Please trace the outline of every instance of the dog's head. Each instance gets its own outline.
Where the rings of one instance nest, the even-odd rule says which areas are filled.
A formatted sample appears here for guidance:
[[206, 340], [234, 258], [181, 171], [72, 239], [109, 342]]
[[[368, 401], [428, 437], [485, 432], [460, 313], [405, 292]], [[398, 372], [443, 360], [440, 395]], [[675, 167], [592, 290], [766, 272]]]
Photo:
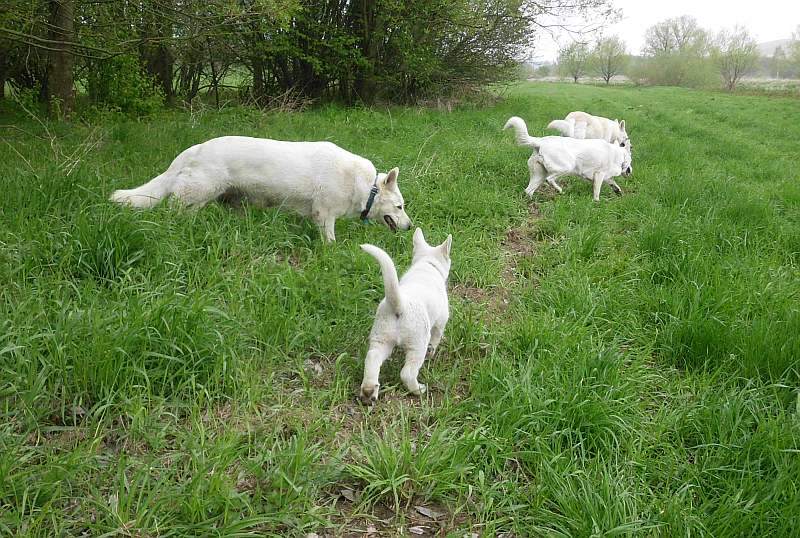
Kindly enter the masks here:
[[397, 180], [399, 173], [399, 168], [394, 168], [387, 173], [382, 173], [378, 174], [377, 184], [379, 191], [370, 214], [371, 218], [381, 222], [393, 231], [410, 229], [412, 222], [405, 211], [405, 205], [403, 197], [397, 185]]
[[619, 146], [624, 150], [624, 157], [622, 165], [622, 174], [629, 177], [632, 173], [632, 147], [630, 139], [626, 131], [624, 120], [617, 122], [619, 127], [620, 137], [618, 141]]
[[430, 260], [439, 266], [443, 272], [443, 277], [447, 280], [451, 265], [451, 260], [450, 255], [452, 243], [452, 235], [448, 235], [445, 241], [441, 244], [437, 246], [431, 246], [426, 241], [421, 228], [416, 228], [413, 237], [413, 249], [412, 264], [424, 260]]

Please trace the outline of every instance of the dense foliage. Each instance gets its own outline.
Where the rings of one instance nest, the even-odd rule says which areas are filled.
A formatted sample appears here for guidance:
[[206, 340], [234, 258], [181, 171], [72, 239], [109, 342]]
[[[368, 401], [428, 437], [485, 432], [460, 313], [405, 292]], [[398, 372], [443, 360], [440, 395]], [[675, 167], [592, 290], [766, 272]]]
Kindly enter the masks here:
[[598, 21], [614, 15], [608, 0], [296, 0], [113, 0], [100, 2], [87, 0], [10, 0], [0, 15], [0, 88], [7, 80], [14, 89], [37, 94], [40, 100], [71, 110], [77, 87], [93, 102], [137, 112], [148, 109], [154, 101], [192, 100], [204, 90], [219, 100], [220, 91], [237, 89], [236, 97], [263, 105], [286, 93], [306, 99], [337, 100], [350, 103], [383, 100], [409, 102], [512, 76], [518, 56], [531, 45], [537, 28], [580, 16]]

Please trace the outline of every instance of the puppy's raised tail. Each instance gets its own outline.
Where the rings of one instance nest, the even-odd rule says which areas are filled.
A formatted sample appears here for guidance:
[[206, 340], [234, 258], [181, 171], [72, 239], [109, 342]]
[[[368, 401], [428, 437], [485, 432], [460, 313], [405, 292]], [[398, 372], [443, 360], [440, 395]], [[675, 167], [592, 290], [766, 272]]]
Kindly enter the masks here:
[[139, 208], [152, 208], [172, 192], [174, 177], [168, 170], [143, 185], [134, 189], [114, 191], [110, 196], [110, 200], [117, 203], [124, 204]]
[[400, 295], [398, 275], [394, 263], [388, 254], [380, 248], [370, 244], [362, 244], [361, 248], [376, 259], [381, 267], [384, 283], [386, 300], [395, 313], [400, 313], [402, 305], [402, 299]]
[[516, 116], [509, 118], [505, 125], [503, 130], [513, 128], [515, 132], [515, 137], [518, 145], [532, 147], [538, 149], [539, 144], [537, 139], [529, 136], [526, 124], [524, 120]]
[[553, 120], [548, 124], [547, 128], [556, 130], [560, 132], [562, 136], [573, 137], [574, 135], [575, 124], [574, 121], [566, 120]]

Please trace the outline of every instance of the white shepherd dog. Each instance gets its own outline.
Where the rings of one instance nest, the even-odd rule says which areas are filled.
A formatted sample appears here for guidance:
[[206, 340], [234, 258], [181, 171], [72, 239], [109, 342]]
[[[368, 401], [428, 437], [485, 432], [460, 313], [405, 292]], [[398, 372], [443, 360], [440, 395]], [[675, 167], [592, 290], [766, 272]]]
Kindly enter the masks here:
[[529, 136], [525, 122], [520, 117], [511, 117], [505, 125], [503, 129], [514, 128], [518, 145], [532, 147], [535, 151], [528, 161], [530, 180], [525, 191], [530, 197], [545, 180], [561, 194], [562, 189], [556, 182], [557, 178], [563, 175], [578, 175], [593, 183], [593, 199], [598, 202], [602, 183], [608, 183], [618, 195], [623, 193], [613, 178], [620, 175], [629, 176], [632, 172], [631, 155], [629, 149], [597, 139], [584, 140], [555, 136], [550, 136], [538, 138]]
[[564, 120], [554, 120], [548, 124], [548, 128], [559, 131], [563, 136], [580, 139], [600, 139], [610, 143], [618, 144], [624, 147], [629, 145], [629, 138], [626, 130], [625, 121], [611, 120], [604, 117], [596, 116], [580, 111], [575, 111], [568, 114]]
[[241, 198], [260, 206], [280, 206], [311, 218], [319, 227], [326, 241], [335, 241], [334, 225], [337, 218], [359, 216], [379, 220], [392, 230], [408, 230], [412, 224], [404, 209], [404, 201], [396, 183], [399, 171], [396, 167], [387, 173], [378, 173], [370, 161], [328, 142], [293, 142], [237, 136], [227, 136], [213, 139], [189, 148], [178, 155], [166, 171], [140, 187], [129, 190], [117, 190], [111, 196], [112, 201], [142, 208], [150, 208], [169, 196], [190, 207], [199, 208], [211, 201], [222, 198]]
[[417, 228], [414, 233], [412, 263], [402, 278], [398, 280], [396, 268], [388, 254], [378, 247], [368, 244], [360, 245], [363, 249], [377, 260], [381, 268], [384, 282], [385, 296], [378, 307], [370, 336], [370, 342], [360, 392], [361, 401], [369, 406], [378, 399], [380, 368], [397, 345], [405, 351], [405, 363], [400, 375], [403, 382], [411, 393], [422, 396], [426, 391], [426, 386], [418, 382], [418, 375], [428, 351], [433, 355], [443, 335], [449, 316], [449, 305], [447, 293], [447, 283], [451, 262], [452, 235], [439, 245], [434, 247], [427, 243], [421, 229]]

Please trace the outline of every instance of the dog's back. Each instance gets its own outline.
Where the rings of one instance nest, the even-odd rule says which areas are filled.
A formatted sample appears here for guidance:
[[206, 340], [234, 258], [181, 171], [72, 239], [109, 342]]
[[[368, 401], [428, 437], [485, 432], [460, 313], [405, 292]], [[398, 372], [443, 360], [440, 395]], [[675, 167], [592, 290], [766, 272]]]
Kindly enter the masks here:
[[564, 120], [555, 120], [549, 123], [547, 128], [558, 130], [564, 136], [579, 139], [600, 139], [609, 142], [619, 142], [626, 138], [623, 127], [616, 121], [604, 117], [592, 115], [582, 111], [575, 111], [569, 113]]

